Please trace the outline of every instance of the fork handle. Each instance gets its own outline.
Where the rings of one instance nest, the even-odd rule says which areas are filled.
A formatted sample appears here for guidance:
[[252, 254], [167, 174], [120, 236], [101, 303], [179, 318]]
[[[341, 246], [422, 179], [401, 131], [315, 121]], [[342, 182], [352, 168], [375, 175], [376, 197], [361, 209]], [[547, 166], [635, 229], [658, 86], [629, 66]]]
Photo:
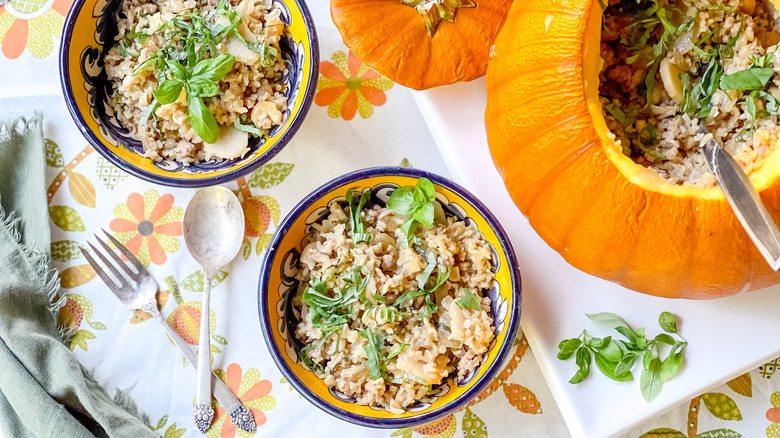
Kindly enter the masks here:
[[[187, 359], [190, 365], [195, 367], [197, 362], [197, 355], [191, 348], [175, 331], [162, 316], [156, 306], [156, 302], [153, 301], [154, 305], [150, 306], [145, 305], [142, 309], [153, 316], [162, 326], [165, 331], [174, 343]], [[239, 409], [246, 410], [240, 401], [216, 375], [212, 371], [211, 376], [211, 388], [214, 396], [223, 406], [232, 417], [234, 412], [238, 412]]]

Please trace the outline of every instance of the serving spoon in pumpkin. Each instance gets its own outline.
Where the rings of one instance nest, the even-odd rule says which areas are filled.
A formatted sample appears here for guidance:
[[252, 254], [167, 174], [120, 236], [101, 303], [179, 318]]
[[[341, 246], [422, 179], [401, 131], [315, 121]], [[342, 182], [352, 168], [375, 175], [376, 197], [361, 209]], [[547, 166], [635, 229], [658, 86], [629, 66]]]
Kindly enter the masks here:
[[731, 207], [740, 222], [760, 253], [775, 272], [780, 270], [780, 231], [762, 201], [758, 193], [736, 160], [719, 145], [702, 123], [697, 132], [705, 136], [702, 141], [702, 148], [709, 167]]

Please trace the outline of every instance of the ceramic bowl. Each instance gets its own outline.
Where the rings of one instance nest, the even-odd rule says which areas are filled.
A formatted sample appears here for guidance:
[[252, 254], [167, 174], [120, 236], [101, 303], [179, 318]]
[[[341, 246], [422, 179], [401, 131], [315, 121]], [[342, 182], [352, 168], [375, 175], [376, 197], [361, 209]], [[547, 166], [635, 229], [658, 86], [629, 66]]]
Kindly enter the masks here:
[[121, 9], [122, 0], [75, 0], [66, 19], [60, 50], [60, 78], [67, 106], [74, 121], [82, 133], [97, 151], [115, 165], [129, 173], [145, 180], [163, 185], [183, 187], [202, 187], [231, 181], [250, 172], [267, 162], [287, 144], [303, 122], [313, 99], [317, 82], [319, 58], [316, 32], [311, 16], [303, 0], [271, 0], [282, 9], [282, 17], [287, 26], [279, 45], [288, 70], [282, 81], [287, 85], [288, 108], [284, 113], [284, 122], [270, 131], [267, 138], [252, 137], [249, 144], [250, 150], [243, 158], [219, 162], [207, 161], [187, 166], [173, 160], [153, 161], [143, 156], [143, 147], [140, 142], [129, 137], [128, 130], [121, 126], [108, 103], [112, 90], [104, 69], [103, 58], [113, 43], [117, 30], [117, 11]]
[[[504, 230], [483, 204], [463, 188], [448, 180], [425, 171], [396, 167], [383, 167], [357, 171], [337, 178], [325, 184], [302, 200], [281, 223], [270, 244], [262, 266], [258, 292], [259, 314], [262, 331], [272, 357], [286, 378], [300, 394], [319, 408], [340, 419], [363, 426], [378, 428], [395, 428], [410, 427], [426, 423], [454, 412], [482, 392], [497, 374], [510, 352], [518, 330], [521, 307], [521, 281], [515, 254]], [[318, 376], [301, 362], [299, 352], [303, 344], [295, 338], [294, 332], [300, 319], [299, 311], [291, 304], [298, 287], [296, 277], [298, 262], [303, 245], [313, 232], [312, 224], [329, 216], [329, 206], [335, 204], [346, 205], [345, 195], [348, 188], [372, 189], [370, 204], [384, 204], [394, 189], [400, 186], [414, 186], [420, 177], [426, 177], [434, 183], [437, 198], [446, 214], [476, 224], [492, 249], [496, 281], [487, 294], [492, 300], [491, 315], [494, 321], [496, 335], [482, 364], [471, 374], [458, 381], [451, 378], [437, 387], [440, 391], [430, 403], [419, 402], [400, 415], [381, 409], [358, 405], [354, 399], [326, 386]]]

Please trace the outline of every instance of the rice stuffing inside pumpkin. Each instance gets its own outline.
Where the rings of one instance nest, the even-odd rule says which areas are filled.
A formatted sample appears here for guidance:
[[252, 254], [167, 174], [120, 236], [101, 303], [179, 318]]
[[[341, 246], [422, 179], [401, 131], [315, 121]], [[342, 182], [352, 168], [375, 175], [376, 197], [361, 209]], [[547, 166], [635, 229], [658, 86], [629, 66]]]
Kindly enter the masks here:
[[777, 51], [780, 40], [780, 16], [771, 2], [758, 0], [735, 0], [719, 1], [697, 0], [623, 0], [610, 2], [604, 13], [601, 43], [601, 55], [604, 61], [599, 90], [607, 125], [626, 154], [640, 164], [652, 169], [672, 184], [706, 187], [714, 186], [715, 182], [700, 148], [703, 135], [696, 132], [703, 123], [712, 136], [732, 155], [748, 174], [759, 167], [763, 161], [778, 145], [780, 134], [778, 119], [780, 111], [780, 55]]

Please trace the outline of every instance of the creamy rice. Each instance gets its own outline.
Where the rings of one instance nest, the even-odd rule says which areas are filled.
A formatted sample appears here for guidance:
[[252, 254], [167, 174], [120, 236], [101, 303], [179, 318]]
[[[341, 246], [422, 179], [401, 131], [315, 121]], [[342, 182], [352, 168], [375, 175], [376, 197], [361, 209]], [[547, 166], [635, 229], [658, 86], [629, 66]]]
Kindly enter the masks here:
[[[165, 25], [175, 18], [191, 23], [187, 14], [198, 14], [206, 19], [210, 26], [231, 24], [227, 16], [216, 12], [218, 0], [124, 0], [119, 16], [116, 43], [105, 56], [105, 69], [113, 90], [110, 101], [112, 110], [121, 124], [130, 131], [130, 135], [143, 144], [145, 156], [155, 160], [171, 159], [187, 164], [213, 159], [218, 160], [241, 157], [248, 152], [248, 134], [232, 127], [238, 118], [241, 124], [258, 129], [252, 135], [265, 135], [269, 129], [281, 124], [287, 103], [281, 78], [286, 71], [278, 42], [285, 28], [280, 16], [281, 10], [268, 0], [230, 0], [231, 10], [237, 12], [241, 22], [235, 31], [250, 44], [264, 44], [272, 56], [264, 58], [240, 42], [240, 37], [230, 34], [215, 46], [219, 54], [228, 53], [236, 58], [230, 71], [216, 82], [219, 92], [217, 96], [202, 99], [219, 125], [219, 140], [212, 144], [205, 142], [193, 128], [187, 114], [187, 96], [184, 90], [175, 102], [157, 107], [153, 114], [143, 113], [153, 102], [155, 93], [164, 79], [173, 79], [169, 71], [164, 78], [158, 78], [153, 64], [133, 71], [170, 44], [180, 53], [186, 51], [180, 38], [165, 31]], [[203, 47], [196, 43], [195, 48]]]
[[[332, 205], [330, 215], [319, 224], [313, 225], [316, 230], [313, 240], [304, 247], [300, 259], [301, 269], [298, 276], [303, 289], [322, 280], [329, 297], [349, 294], [350, 285], [363, 283], [358, 297], [342, 309], [346, 322], [317, 328], [315, 312], [298, 296], [295, 302], [300, 308], [302, 318], [295, 335], [306, 345], [301, 354], [328, 386], [356, 399], [358, 404], [383, 407], [391, 412], [399, 413], [417, 401], [429, 400], [438, 385], [450, 377], [461, 379], [479, 366], [494, 336], [493, 320], [490, 315], [490, 299], [482, 295], [493, 283], [492, 253], [483, 236], [474, 225], [448, 217], [430, 227], [417, 229], [418, 243], [407, 247], [405, 234], [401, 229], [404, 218], [388, 208], [376, 206], [361, 212], [366, 232], [372, 236], [369, 242], [354, 243], [349, 221], [349, 210]], [[372, 337], [378, 342], [381, 376], [372, 375], [370, 354]], [[421, 296], [398, 303], [404, 293], [435, 287], [438, 279], [442, 283], [427, 297]], [[464, 307], [467, 294], [472, 294], [474, 308]], [[419, 283], [421, 274], [425, 283], [422, 288]], [[430, 274], [426, 283], [424, 271]]]
[[[663, 10], [674, 32], [667, 32], [668, 42], [654, 52], [666, 29], [661, 22], [647, 32], [648, 38], [643, 47], [640, 38], [646, 29], [639, 23], [654, 2], [647, 0], [610, 1], [604, 16], [601, 51], [605, 63], [601, 76], [600, 94], [608, 127], [621, 145], [624, 153], [639, 163], [654, 170], [671, 183], [707, 187], [715, 184], [700, 147], [703, 136], [696, 133], [702, 122], [716, 140], [733, 156], [748, 173], [758, 168], [762, 162], [778, 145], [778, 112], [772, 101], [780, 98], [780, 54], [776, 53], [780, 39], [778, 15], [771, 3], [760, 0], [658, 0], [656, 4]], [[722, 78], [749, 70], [751, 75], [760, 73], [768, 81], [757, 88], [735, 89], [724, 83]], [[706, 89], [708, 67], [712, 78], [719, 74], [708, 104], [695, 89], [698, 84]], [[649, 107], [647, 103], [648, 83], [654, 84]], [[751, 113], [749, 99], [755, 104], [755, 121]], [[657, 12], [649, 20], [659, 17]], [[712, 55], [720, 48], [721, 54]]]

